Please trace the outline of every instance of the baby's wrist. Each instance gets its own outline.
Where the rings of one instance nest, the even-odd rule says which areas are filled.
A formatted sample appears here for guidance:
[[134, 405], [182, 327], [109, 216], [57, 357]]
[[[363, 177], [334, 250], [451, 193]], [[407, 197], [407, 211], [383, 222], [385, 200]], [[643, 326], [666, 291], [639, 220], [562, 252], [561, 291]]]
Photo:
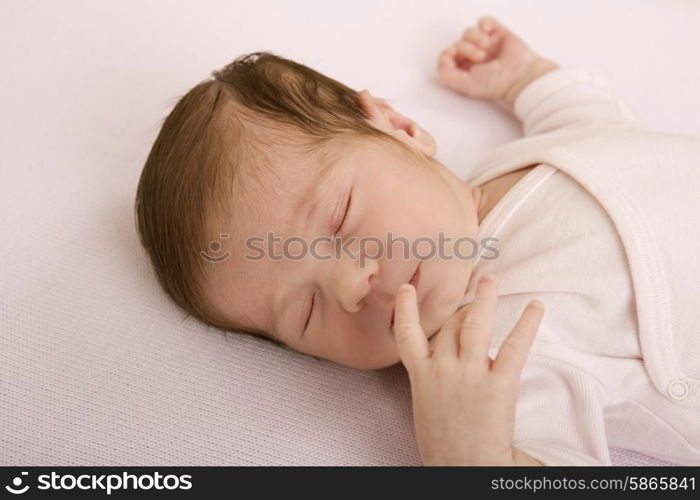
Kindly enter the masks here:
[[501, 99], [508, 109], [512, 110], [515, 101], [522, 90], [535, 80], [554, 70], [559, 68], [559, 65], [547, 59], [539, 57], [529, 63], [518, 78], [514, 81]]

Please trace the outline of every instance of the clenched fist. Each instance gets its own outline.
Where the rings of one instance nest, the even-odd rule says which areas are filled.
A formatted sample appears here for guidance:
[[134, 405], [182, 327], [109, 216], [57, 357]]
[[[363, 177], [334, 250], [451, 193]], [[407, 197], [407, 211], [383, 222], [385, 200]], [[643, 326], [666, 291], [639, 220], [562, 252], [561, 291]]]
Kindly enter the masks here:
[[498, 100], [510, 107], [521, 90], [533, 80], [558, 67], [555, 63], [542, 58], [530, 49], [521, 39], [492, 17], [484, 16], [479, 19], [477, 26], [468, 27], [459, 40], [442, 51], [438, 60], [438, 69], [440, 81], [447, 87], [469, 97]]

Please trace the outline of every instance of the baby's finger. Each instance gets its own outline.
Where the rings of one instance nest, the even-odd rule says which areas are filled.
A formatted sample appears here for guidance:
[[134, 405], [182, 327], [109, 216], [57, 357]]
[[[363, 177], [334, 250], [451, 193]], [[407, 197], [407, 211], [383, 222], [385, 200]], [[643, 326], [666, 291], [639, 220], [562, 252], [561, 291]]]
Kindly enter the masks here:
[[453, 45], [441, 51], [438, 61], [438, 69], [440, 72], [445, 71], [451, 71], [456, 69], [457, 67], [455, 59], [456, 53], [456, 49], [454, 45]]
[[492, 324], [498, 298], [497, 291], [498, 284], [495, 275], [487, 274], [482, 276], [477, 286], [474, 300], [470, 304], [460, 331], [460, 357], [470, 362], [486, 361], [492, 333]]
[[486, 52], [470, 41], [460, 40], [455, 45], [458, 54], [467, 59], [475, 62], [483, 60], [486, 56]]
[[536, 335], [544, 313], [544, 306], [540, 301], [534, 300], [529, 303], [513, 329], [509, 335], [502, 343], [500, 347], [496, 358], [493, 364], [493, 371], [513, 381], [519, 380], [519, 378], [527, 358], [531, 346]]
[[441, 53], [438, 63], [438, 71], [441, 82], [448, 87], [460, 92], [470, 94], [472, 86], [472, 79], [468, 72], [458, 67], [455, 59], [457, 52], [454, 46]]
[[462, 40], [470, 42], [476, 45], [482, 49], [487, 49], [490, 43], [490, 39], [488, 35], [482, 31], [474, 27], [468, 27], [464, 32], [462, 36]]
[[488, 34], [497, 29], [500, 28], [500, 24], [494, 17], [490, 16], [483, 16], [478, 20], [477, 24], [479, 28], [483, 31]]
[[411, 285], [405, 284], [400, 287], [397, 293], [393, 327], [399, 355], [408, 372], [412, 373], [419, 363], [428, 358], [430, 353], [428, 341], [421, 326], [420, 321], [415, 288]]

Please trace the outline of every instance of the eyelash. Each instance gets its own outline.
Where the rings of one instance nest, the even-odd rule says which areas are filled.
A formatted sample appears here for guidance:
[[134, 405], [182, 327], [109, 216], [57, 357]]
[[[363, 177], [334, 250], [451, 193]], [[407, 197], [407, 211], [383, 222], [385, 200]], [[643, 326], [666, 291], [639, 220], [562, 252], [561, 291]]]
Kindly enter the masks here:
[[345, 206], [343, 217], [339, 223], [335, 231], [335, 236], [339, 232], [344, 224], [348, 214], [352, 198], [352, 192], [351, 192], [348, 198], [348, 200]]
[[306, 332], [307, 329], [310, 321], [313, 309], [315, 298], [315, 294], [313, 294], [311, 300], [311, 305], [309, 308], [309, 312], [302, 332]]
[[[345, 206], [343, 216], [335, 231], [336, 236], [341, 229], [347, 217], [349, 211], [350, 205], [352, 198], [352, 190], [348, 196], [348, 200]], [[315, 294], [313, 294], [311, 300], [311, 306], [309, 307], [309, 311], [304, 327], [303, 332], [306, 332], [312, 315], [315, 298]]]

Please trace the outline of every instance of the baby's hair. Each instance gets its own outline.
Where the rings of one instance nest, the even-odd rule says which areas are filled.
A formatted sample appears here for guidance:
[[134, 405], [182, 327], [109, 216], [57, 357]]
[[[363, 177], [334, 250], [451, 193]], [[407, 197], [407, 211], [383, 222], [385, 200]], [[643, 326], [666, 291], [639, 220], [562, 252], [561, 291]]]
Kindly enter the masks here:
[[[180, 98], [164, 121], [145, 163], [136, 193], [135, 206], [136, 223], [140, 239], [150, 258], [160, 283], [166, 292], [186, 313], [223, 330], [242, 331], [280, 343], [271, 334], [240, 324], [234, 324], [213, 308], [205, 298], [204, 290], [207, 282], [207, 267], [214, 265], [199, 254], [208, 247], [213, 220], [228, 220], [232, 196], [245, 200], [249, 189], [243, 189], [251, 180], [262, 177], [254, 173], [271, 166], [265, 160], [265, 141], [281, 142], [281, 130], [294, 130], [300, 150], [310, 152], [337, 137], [375, 138], [406, 149], [403, 142], [371, 126], [358, 102], [358, 92], [306, 66], [268, 52], [256, 52], [238, 57], [224, 68], [211, 72], [212, 78], [199, 83]], [[261, 137], [260, 130], [268, 131], [267, 137]]]

